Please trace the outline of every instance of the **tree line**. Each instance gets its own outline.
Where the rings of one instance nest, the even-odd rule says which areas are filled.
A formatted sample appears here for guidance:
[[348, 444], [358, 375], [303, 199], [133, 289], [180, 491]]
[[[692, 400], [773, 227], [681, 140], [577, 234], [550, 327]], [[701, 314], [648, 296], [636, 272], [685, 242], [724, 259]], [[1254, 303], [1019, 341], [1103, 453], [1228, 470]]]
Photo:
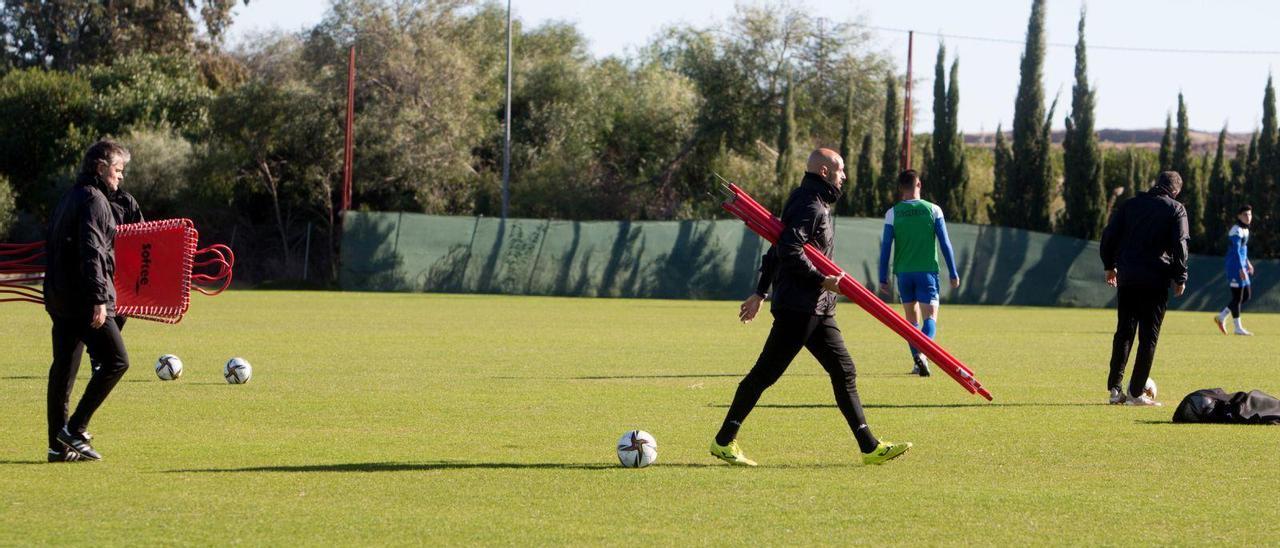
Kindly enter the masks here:
[[[223, 43], [235, 0], [77, 2], [73, 0], [5, 0], [0, 15], [0, 237], [16, 242], [41, 238], [53, 201], [72, 183], [79, 154], [97, 138], [114, 137], [134, 151], [125, 181], [150, 218], [193, 217], [206, 240], [231, 243], [242, 260], [236, 278], [258, 283], [298, 279], [305, 270], [321, 284], [336, 280], [340, 219], [336, 207], [342, 173], [347, 47], [357, 48], [354, 202], [359, 209], [492, 216], [500, 213], [506, 12], [497, 2], [470, 0], [335, 0], [321, 22], [301, 32], [257, 35], [232, 48]], [[901, 161], [903, 76], [860, 23], [817, 16], [787, 4], [740, 5], [730, 17], [713, 25], [672, 25], [626, 56], [592, 57], [585, 38], [571, 23], [548, 23], [531, 29], [515, 21], [512, 104], [511, 211], [513, 216], [570, 219], [696, 219], [722, 216], [712, 192], [722, 174], [776, 210], [799, 178], [807, 151], [820, 145], [838, 149], [845, 158], [850, 177], [838, 213], [879, 217], [892, 205]], [[1057, 102], [1045, 110], [1042, 86], [1044, 0], [1034, 0], [1011, 132], [997, 131], [992, 145], [968, 145], [958, 126], [960, 63], [941, 46], [933, 68], [933, 131], [914, 136], [913, 166], [923, 174], [926, 198], [939, 203], [953, 220], [1004, 225], [1095, 238], [1114, 203], [1145, 189], [1160, 168], [1186, 169], [1188, 211], [1196, 211], [1195, 250], [1215, 251], [1238, 203], [1253, 202], [1261, 226], [1270, 222], [1276, 194], [1277, 141], [1273, 90], [1268, 82], [1262, 127], [1249, 146], [1224, 151], [1225, 127], [1214, 157], [1192, 155], [1183, 101], [1162, 152], [1098, 146], [1093, 115], [1096, 91], [1087, 80], [1083, 12], [1080, 19], [1076, 77], [1063, 147], [1049, 142]], [[1260, 230], [1255, 246], [1270, 255], [1278, 243]]]

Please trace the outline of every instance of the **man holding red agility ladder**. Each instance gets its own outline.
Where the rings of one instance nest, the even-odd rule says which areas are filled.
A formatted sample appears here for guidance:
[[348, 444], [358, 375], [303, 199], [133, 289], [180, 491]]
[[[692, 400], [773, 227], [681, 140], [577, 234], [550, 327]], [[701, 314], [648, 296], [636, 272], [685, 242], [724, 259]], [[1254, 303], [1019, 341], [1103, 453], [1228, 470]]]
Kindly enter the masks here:
[[834, 249], [834, 227], [830, 210], [840, 196], [845, 176], [843, 159], [831, 149], [818, 149], [810, 155], [802, 183], [791, 194], [784, 207], [781, 220], [783, 229], [777, 242], [764, 257], [757, 292], [745, 300], [740, 307], [740, 320], [746, 323], [755, 318], [763, 301], [773, 288], [771, 311], [774, 321], [770, 334], [755, 365], [740, 383], [726, 417], [710, 448], [712, 455], [734, 465], [755, 466], [755, 462], [745, 456], [736, 441], [738, 430], [765, 390], [777, 381], [802, 348], [807, 348], [830, 375], [837, 404], [859, 444], [865, 464], [880, 464], [903, 454], [911, 447], [910, 443], [894, 443], [877, 440], [868, 427], [857, 391], [855, 367], [835, 320], [835, 292], [839, 292], [842, 275], [823, 275], [806, 255], [805, 246], [811, 244], [828, 257]]
[[[46, 245], [47, 267], [44, 279], [44, 302], [53, 323], [52, 334], [53, 361], [50, 367], [47, 400], [49, 431], [48, 461], [53, 462], [102, 459], [89, 442], [88, 423], [129, 367], [129, 358], [116, 320], [116, 293], [114, 285], [116, 220], [108, 197], [118, 190], [130, 155], [125, 148], [111, 141], [98, 141], [87, 150], [76, 183], [62, 198], [52, 216]], [[74, 413], [68, 419], [68, 404], [83, 348], [98, 365]]]

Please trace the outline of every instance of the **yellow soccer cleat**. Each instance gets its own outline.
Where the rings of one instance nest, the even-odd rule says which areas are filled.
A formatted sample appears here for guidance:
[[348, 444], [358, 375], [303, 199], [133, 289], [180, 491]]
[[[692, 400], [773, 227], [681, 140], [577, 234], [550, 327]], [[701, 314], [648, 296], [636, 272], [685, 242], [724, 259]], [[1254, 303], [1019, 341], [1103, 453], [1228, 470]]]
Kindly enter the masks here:
[[881, 441], [874, 451], [863, 455], [863, 461], [864, 465], [878, 465], [900, 456], [913, 446], [910, 442], [897, 443]]
[[732, 465], [753, 467], [758, 465], [755, 461], [749, 459], [745, 456], [735, 440], [730, 442], [727, 446], [718, 445], [714, 439], [710, 446], [710, 451], [711, 455], [724, 461]]

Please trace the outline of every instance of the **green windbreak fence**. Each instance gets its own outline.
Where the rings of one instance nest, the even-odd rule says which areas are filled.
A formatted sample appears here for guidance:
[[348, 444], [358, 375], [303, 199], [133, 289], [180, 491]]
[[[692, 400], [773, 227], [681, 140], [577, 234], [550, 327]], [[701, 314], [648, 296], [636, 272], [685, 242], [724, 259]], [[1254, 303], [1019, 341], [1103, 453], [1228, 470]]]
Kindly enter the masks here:
[[[340, 285], [347, 290], [488, 293], [541, 295], [710, 299], [739, 299], [751, 292], [761, 256], [768, 245], [737, 220], [649, 222], [590, 222], [433, 216], [408, 213], [349, 212], [344, 222]], [[949, 227], [963, 284], [958, 290], [944, 289], [943, 300], [954, 303], [1050, 306], [1103, 307], [1113, 304], [1115, 291], [1103, 283], [1097, 243], [1015, 229], [952, 223]], [[867, 287], [875, 281], [882, 224], [880, 219], [838, 218], [835, 261]], [[1222, 257], [1192, 257], [1188, 294], [1169, 303], [1177, 309], [1220, 310], [1228, 299]], [[1280, 310], [1280, 292], [1272, 290], [1280, 270], [1276, 261], [1255, 261], [1257, 273], [1251, 310]]]

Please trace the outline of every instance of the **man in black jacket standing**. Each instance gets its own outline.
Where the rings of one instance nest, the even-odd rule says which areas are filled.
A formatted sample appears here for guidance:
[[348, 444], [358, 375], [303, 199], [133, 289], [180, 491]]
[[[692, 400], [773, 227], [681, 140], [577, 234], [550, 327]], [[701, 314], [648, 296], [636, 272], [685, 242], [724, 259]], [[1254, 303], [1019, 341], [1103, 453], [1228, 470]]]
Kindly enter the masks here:
[[[52, 337], [53, 360], [50, 369], [47, 404], [49, 435], [48, 461], [53, 462], [102, 459], [92, 446], [86, 430], [90, 420], [128, 368], [128, 357], [115, 316], [114, 241], [117, 224], [108, 197], [118, 190], [130, 155], [125, 148], [105, 139], [92, 145], [85, 154], [76, 183], [62, 198], [52, 216], [46, 245], [47, 267], [44, 285], [46, 308], [53, 322]], [[102, 365], [93, 374], [75, 412], [68, 417], [68, 405], [83, 347], [87, 349], [92, 360]]]
[[[118, 188], [107, 196], [111, 206], [113, 217], [117, 225], [140, 223], [145, 221], [138, 202], [131, 194], [122, 188]], [[122, 315], [115, 315], [114, 320], [119, 330], [123, 331], [126, 321], [126, 317]], [[91, 371], [96, 371], [100, 369], [102, 364], [91, 357]], [[74, 355], [81, 355], [83, 348], [82, 343]], [[77, 363], [72, 369], [79, 368]]]
[[[1154, 188], [1149, 191], [1124, 202], [1113, 215], [1103, 234], [1100, 248], [1107, 284], [1117, 288], [1117, 328], [1114, 336], [1108, 383], [1110, 404], [1161, 405], [1144, 392], [1150, 372], [1171, 285], [1175, 296], [1183, 295], [1187, 278], [1187, 242], [1189, 238], [1187, 215], [1183, 205], [1175, 200], [1183, 185], [1178, 172], [1167, 171], [1160, 173]], [[1127, 393], [1122, 390], [1121, 383], [1136, 330], [1139, 344]]]
[[802, 183], [789, 195], [780, 218], [784, 227], [777, 244], [764, 256], [757, 292], [742, 302], [739, 319], [745, 323], [754, 319], [771, 286], [773, 326], [756, 364], [740, 383], [726, 417], [710, 448], [712, 455], [734, 465], [755, 466], [755, 462], [745, 456], [736, 441], [737, 431], [765, 390], [777, 381], [802, 348], [807, 348], [830, 376], [837, 404], [853, 432], [867, 464], [879, 464], [903, 454], [912, 444], [884, 442], [875, 439], [867, 425], [856, 387], [854, 366], [834, 317], [838, 284], [843, 276], [823, 276], [805, 255], [803, 249], [809, 243], [829, 257], [834, 249], [835, 229], [830, 210], [838, 200], [845, 177], [843, 159], [831, 149], [818, 149], [810, 155]]

